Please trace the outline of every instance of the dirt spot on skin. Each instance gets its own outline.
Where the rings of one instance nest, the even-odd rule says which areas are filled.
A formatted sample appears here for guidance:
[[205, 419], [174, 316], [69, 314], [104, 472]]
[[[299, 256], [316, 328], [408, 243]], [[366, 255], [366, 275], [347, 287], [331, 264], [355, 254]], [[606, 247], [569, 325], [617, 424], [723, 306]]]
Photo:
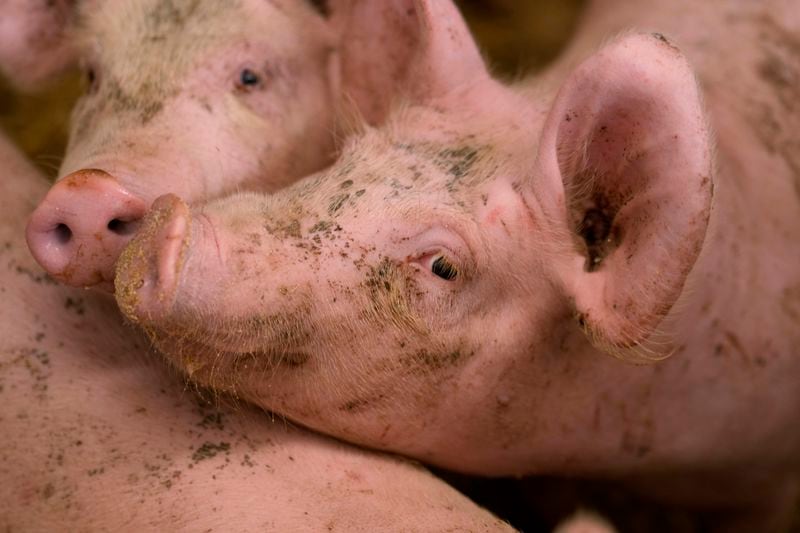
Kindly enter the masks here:
[[800, 96], [800, 37], [789, 31], [767, 14], [755, 21], [763, 28], [760, 33], [762, 58], [756, 66], [756, 72], [771, 88], [786, 111], [793, 111], [798, 104]]
[[401, 363], [407, 368], [412, 371], [421, 371], [425, 373], [442, 370], [442, 369], [457, 366], [464, 360], [469, 358], [476, 352], [472, 351], [470, 352], [461, 349], [438, 351], [433, 351], [426, 349], [420, 349], [409, 355], [402, 358]]
[[42, 285], [50, 285], [55, 286], [60, 284], [56, 281], [44, 272], [33, 271], [26, 267], [17, 264], [15, 259], [9, 262], [9, 268], [18, 274], [27, 278], [34, 283]]
[[763, 59], [758, 64], [756, 68], [758, 75], [771, 86], [778, 99], [787, 110], [792, 110], [797, 105], [800, 94], [800, 74], [797, 70], [793, 68], [778, 55], [767, 50]]
[[175, 28], [179, 28], [186, 25], [187, 20], [193, 16], [197, 10], [201, 0], [191, 0], [188, 2], [176, 2], [173, 0], [162, 0], [155, 4], [154, 8], [147, 13], [146, 20], [147, 26], [155, 33], [162, 33]]
[[[312, 226], [309, 230], [309, 234], [319, 233], [323, 233], [327, 232], [333, 228], [334, 228], [334, 223], [328, 220], [321, 220]], [[337, 228], [341, 231], [341, 227], [335, 226]]]
[[752, 91], [742, 96], [745, 106], [744, 115], [756, 136], [768, 152], [782, 158], [792, 174], [792, 183], [796, 197], [800, 201], [800, 138], [798, 134], [800, 127], [797, 110], [800, 102], [800, 37], [785, 28], [768, 14], [756, 18], [754, 22], [758, 28], [760, 58], [753, 67], [756, 75], [764, 84], [766, 91]]
[[98, 97], [105, 100], [114, 113], [128, 113], [135, 114], [140, 125], [145, 126], [159, 114], [164, 108], [164, 102], [172, 93], [167, 94], [161, 88], [144, 83], [134, 90], [126, 89], [116, 80], [110, 79], [106, 83], [102, 92]]
[[[0, 379], [7, 374], [8, 370], [12, 368], [20, 368], [26, 370], [30, 381], [30, 388], [33, 396], [42, 402], [48, 398], [48, 383], [52, 373], [50, 366], [50, 356], [49, 352], [35, 348], [26, 347], [12, 350], [10, 358], [3, 362], [0, 362]], [[0, 382], [0, 393], [4, 392], [1, 380]]]
[[328, 207], [328, 214], [331, 216], [337, 215], [335, 214], [340, 211], [340, 210], [344, 204], [350, 197], [350, 193], [344, 193], [342, 194], [338, 194], [333, 196]]
[[341, 411], [351, 413], [360, 413], [374, 409], [382, 404], [387, 397], [382, 393], [378, 393], [370, 396], [350, 400], [339, 406], [338, 410]]
[[657, 32], [651, 34], [654, 38], [662, 43], [668, 47], [675, 52], [680, 53], [680, 49], [676, 46], [670, 41], [662, 34]]
[[[456, 139], [450, 143], [417, 142], [413, 143], [405, 142], [394, 143], [393, 147], [403, 151], [418, 159], [425, 159], [446, 175], [445, 188], [451, 193], [457, 193], [463, 188], [470, 189], [475, 185], [493, 177], [496, 171], [496, 165], [489, 161], [493, 149], [488, 145], [476, 144], [472, 135]], [[414, 173], [410, 176], [412, 183], [417, 182], [424, 174], [415, 166], [410, 170]]]
[[367, 313], [372, 322], [377, 323], [383, 326], [388, 323], [395, 325], [403, 329], [410, 329], [414, 331], [423, 331], [424, 329], [418, 317], [411, 311], [409, 296], [409, 291], [415, 289], [416, 283], [412, 276], [404, 272], [397, 264], [386, 256], [378, 265], [370, 268], [363, 283], [369, 298], [370, 306]]
[[67, 297], [65, 301], [64, 308], [67, 310], [71, 311], [80, 316], [83, 316], [85, 313], [85, 304], [83, 298], [75, 298]]
[[56, 491], [54, 486], [52, 483], [48, 483], [42, 488], [41, 495], [43, 500], [47, 500], [51, 498], [55, 493]]
[[438, 166], [442, 167], [451, 175], [456, 178], [460, 178], [468, 174], [471, 170], [478, 157], [478, 150], [470, 146], [462, 146], [455, 148], [447, 148], [439, 152], [435, 161]]
[[214, 411], [216, 412], [204, 413], [202, 420], [197, 424], [201, 427], [205, 429], [210, 429], [223, 430], [225, 426], [224, 427], [224, 422], [223, 413], [218, 411]]
[[192, 455], [192, 460], [195, 464], [201, 461], [211, 459], [217, 456], [218, 454], [223, 453], [227, 455], [230, 451], [230, 443], [224, 442], [215, 443], [207, 441], [194, 451]]

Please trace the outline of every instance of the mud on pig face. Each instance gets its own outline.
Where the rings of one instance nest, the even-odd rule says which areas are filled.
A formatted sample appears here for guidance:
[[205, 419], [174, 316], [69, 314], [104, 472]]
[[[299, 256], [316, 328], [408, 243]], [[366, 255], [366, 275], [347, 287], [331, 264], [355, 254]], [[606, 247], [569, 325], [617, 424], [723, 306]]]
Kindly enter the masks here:
[[307, 2], [243, 0], [220, 2], [193, 0], [87, 0], [75, 3], [69, 42], [84, 71], [87, 88], [72, 113], [70, 141], [59, 179], [33, 216], [27, 234], [34, 256], [50, 274], [70, 285], [110, 285], [115, 259], [136, 228], [146, 208], [157, 197], [170, 191], [190, 201], [211, 199], [237, 189], [273, 191], [328, 164], [334, 151], [332, 130], [337, 86], [335, 71], [334, 37], [329, 22]]
[[[144, 327], [169, 359], [196, 381], [232, 393], [315, 428], [357, 442], [431, 458], [492, 448], [484, 406], [504, 383], [526, 378], [527, 406], [534, 406], [545, 389], [536, 382], [563, 353], [565, 339], [579, 337], [600, 351], [633, 356], [662, 355], [653, 339], [679, 294], [703, 242], [711, 201], [709, 141], [697, 87], [684, 58], [658, 36], [632, 35], [611, 44], [573, 71], [556, 96], [539, 99], [490, 80], [461, 20], [447, 2], [414, 2], [428, 31], [453, 37], [441, 41], [429, 36], [406, 108], [396, 111], [387, 126], [355, 136], [332, 169], [267, 197], [254, 194], [238, 195], [192, 210], [176, 196], [163, 196], [119, 262], [116, 299], [127, 316]], [[509, 376], [514, 361], [527, 371]]]
[[[193, 211], [174, 196], [162, 197], [118, 263], [117, 299], [127, 316], [142, 324], [152, 335], [156, 345], [195, 380], [303, 420], [313, 418], [369, 421], [382, 411], [420, 411], [419, 404], [436, 403], [439, 386], [476, 357], [510, 340], [504, 307], [518, 287], [495, 283], [487, 273], [505, 259], [506, 253], [486, 247], [487, 235], [475, 213], [492, 209], [512, 192], [510, 183], [496, 184], [488, 180], [505, 157], [492, 145], [477, 143], [471, 135], [449, 142], [421, 141], [408, 142], [371, 134], [354, 143], [331, 173], [309, 179], [272, 196], [238, 195]], [[498, 208], [497, 226], [524, 227], [527, 221], [512, 208]], [[499, 247], [515, 246], [513, 238]]]

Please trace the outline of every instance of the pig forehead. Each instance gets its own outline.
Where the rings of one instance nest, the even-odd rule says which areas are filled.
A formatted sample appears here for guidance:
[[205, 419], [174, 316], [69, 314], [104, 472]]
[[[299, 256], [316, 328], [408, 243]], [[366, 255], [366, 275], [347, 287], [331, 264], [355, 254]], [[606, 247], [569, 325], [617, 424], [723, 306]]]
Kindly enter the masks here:
[[421, 138], [396, 138], [380, 135], [375, 138], [366, 138], [349, 146], [330, 178], [330, 183], [335, 185], [343, 180], [355, 180], [363, 185], [392, 187], [402, 194], [403, 190], [418, 193], [425, 191], [445, 193], [457, 197], [470, 195], [481, 185], [494, 179], [500, 174], [508, 157], [502, 150], [472, 134], [463, 134], [440, 140], [433, 140]]
[[171, 69], [180, 72], [191, 67], [198, 57], [206, 54], [210, 49], [225, 47], [233, 43], [259, 39], [268, 41], [276, 48], [289, 48], [300, 41], [294, 37], [302, 10], [298, 5], [288, 10], [281, 2], [258, 0], [227, 0], [223, 2], [203, 0], [109, 0], [101, 3], [98, 9], [84, 9], [78, 34], [79, 40], [93, 49], [103, 63], [133, 70], [138, 67], [130, 62], [168, 63]]

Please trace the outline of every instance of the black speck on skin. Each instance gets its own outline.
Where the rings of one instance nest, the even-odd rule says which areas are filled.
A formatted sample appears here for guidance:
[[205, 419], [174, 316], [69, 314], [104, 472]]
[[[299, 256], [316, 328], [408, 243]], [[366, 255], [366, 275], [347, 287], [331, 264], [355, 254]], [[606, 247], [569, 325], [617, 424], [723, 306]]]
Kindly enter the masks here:
[[208, 441], [200, 446], [192, 455], [192, 460], [196, 463], [204, 460], [213, 458], [221, 452], [226, 453], [230, 451], [230, 444], [226, 442], [213, 443]]
[[328, 210], [329, 215], [333, 216], [341, 209], [345, 202], [349, 199], [350, 195], [345, 193], [339, 194], [333, 196], [329, 205]]

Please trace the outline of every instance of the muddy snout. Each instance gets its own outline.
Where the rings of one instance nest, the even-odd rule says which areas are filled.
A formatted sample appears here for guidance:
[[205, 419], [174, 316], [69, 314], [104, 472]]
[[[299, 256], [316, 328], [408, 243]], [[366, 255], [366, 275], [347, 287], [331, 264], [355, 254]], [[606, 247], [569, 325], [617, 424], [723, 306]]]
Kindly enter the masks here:
[[114, 269], [117, 258], [136, 232], [147, 209], [144, 201], [127, 191], [116, 178], [101, 170], [87, 169], [69, 174], [54, 185], [32, 215], [28, 223], [26, 234], [27, 243], [35, 259], [51, 276], [68, 285], [83, 287], [96, 287], [105, 290], [113, 290]]
[[170, 313], [189, 241], [191, 225], [190, 207], [175, 195], [167, 194], [156, 199], [147, 215], [143, 220], [139, 231], [122, 253], [116, 267], [115, 288], [116, 297], [119, 307], [127, 317], [135, 322], [156, 320]]

